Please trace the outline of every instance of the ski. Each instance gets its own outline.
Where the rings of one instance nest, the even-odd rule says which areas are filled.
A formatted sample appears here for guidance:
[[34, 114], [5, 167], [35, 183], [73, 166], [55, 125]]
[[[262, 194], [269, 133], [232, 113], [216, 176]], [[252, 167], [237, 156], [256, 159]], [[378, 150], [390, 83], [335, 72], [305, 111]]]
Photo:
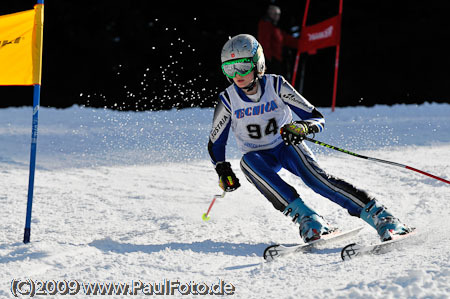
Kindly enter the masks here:
[[372, 255], [383, 254], [388, 252], [403, 245], [405, 240], [410, 238], [417, 234], [415, 230], [407, 234], [398, 236], [392, 240], [370, 245], [361, 245], [354, 243], [348, 245], [344, 247], [341, 251], [341, 257], [343, 261], [347, 261], [355, 258], [368, 255]]
[[320, 245], [328, 244], [337, 241], [356, 235], [365, 227], [359, 227], [354, 229], [342, 232], [336, 231], [326, 235], [323, 235], [322, 238], [308, 243], [293, 245], [288, 246], [286, 245], [277, 244], [269, 246], [264, 250], [263, 256], [266, 261], [272, 261], [286, 255], [298, 252], [305, 252], [317, 247]]

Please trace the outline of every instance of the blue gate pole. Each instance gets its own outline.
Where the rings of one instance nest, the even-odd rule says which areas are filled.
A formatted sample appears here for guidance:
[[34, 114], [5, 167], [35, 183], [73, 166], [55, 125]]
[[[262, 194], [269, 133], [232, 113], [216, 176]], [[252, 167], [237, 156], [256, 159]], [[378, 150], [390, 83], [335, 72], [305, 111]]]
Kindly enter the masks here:
[[32, 134], [31, 143], [29, 180], [26, 218], [23, 243], [30, 243], [31, 225], [31, 219], [35, 176], [36, 156], [37, 145], [38, 123], [38, 115], [40, 104], [41, 83], [42, 45], [43, 36], [44, 0], [37, 0], [37, 8], [35, 5], [36, 16], [35, 14], [34, 33], [34, 43], [32, 51], [33, 61], [33, 81], [34, 85], [33, 98]]
[[31, 219], [33, 198], [34, 184], [35, 173], [36, 159], [37, 141], [38, 125], [38, 116], [40, 101], [40, 95], [41, 87], [38, 83], [34, 85], [33, 100], [33, 107], [32, 130], [31, 146], [30, 163], [29, 180], [27, 205], [26, 220], [23, 243], [30, 243], [31, 225]]

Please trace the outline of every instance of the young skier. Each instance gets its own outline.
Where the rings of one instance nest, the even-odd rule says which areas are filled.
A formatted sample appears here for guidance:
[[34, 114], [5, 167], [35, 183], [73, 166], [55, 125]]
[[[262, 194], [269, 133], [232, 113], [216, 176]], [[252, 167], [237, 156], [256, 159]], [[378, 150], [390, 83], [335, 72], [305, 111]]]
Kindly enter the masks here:
[[[281, 75], [265, 74], [265, 60], [262, 47], [252, 35], [240, 34], [228, 40], [223, 47], [221, 55], [222, 70], [231, 85], [219, 95], [219, 100], [215, 109], [212, 127], [209, 138], [208, 150], [219, 178], [219, 185], [225, 192], [232, 192], [241, 186], [225, 157], [225, 150], [230, 128], [234, 131], [238, 146], [243, 153], [240, 166], [247, 179], [280, 211], [299, 224], [300, 235], [305, 242], [320, 239], [322, 235], [329, 233], [334, 230], [320, 215], [305, 204], [295, 188], [285, 182], [277, 173], [282, 167], [302, 179], [308, 187], [346, 209], [353, 216], [359, 217], [375, 228], [382, 241], [391, 240], [393, 235], [409, 233], [410, 229], [391, 214], [383, 205], [363, 191], [343, 180], [328, 174], [319, 165], [312, 153], [303, 140], [306, 135], [312, 133], [320, 133], [324, 128], [324, 117], [318, 110], [294, 89]], [[300, 120], [293, 121], [292, 110]]]

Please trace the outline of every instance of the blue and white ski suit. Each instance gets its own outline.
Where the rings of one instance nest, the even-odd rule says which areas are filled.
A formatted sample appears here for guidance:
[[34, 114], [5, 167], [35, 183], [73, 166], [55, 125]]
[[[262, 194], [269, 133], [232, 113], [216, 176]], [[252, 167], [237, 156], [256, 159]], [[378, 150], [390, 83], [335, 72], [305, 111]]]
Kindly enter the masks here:
[[300, 196], [294, 187], [286, 183], [278, 174], [282, 167], [302, 179], [304, 183], [316, 192], [345, 208], [353, 216], [359, 216], [363, 207], [373, 199], [364, 191], [358, 189], [343, 180], [327, 174], [319, 165], [311, 151], [303, 141], [298, 145], [285, 145], [279, 133], [280, 128], [284, 125], [292, 122], [292, 111], [302, 120], [307, 122], [310, 132], [318, 133], [323, 130], [325, 121], [322, 114], [293, 88], [282, 76], [266, 74], [259, 80], [261, 95], [259, 101], [255, 102], [248, 98], [242, 90], [233, 84], [219, 95], [219, 102], [215, 109], [212, 128], [210, 134], [208, 148], [213, 164], [225, 161], [225, 150], [230, 128], [234, 131], [238, 146], [244, 154], [240, 163], [243, 172], [247, 178], [273, 205], [277, 209], [283, 212], [287, 205]]

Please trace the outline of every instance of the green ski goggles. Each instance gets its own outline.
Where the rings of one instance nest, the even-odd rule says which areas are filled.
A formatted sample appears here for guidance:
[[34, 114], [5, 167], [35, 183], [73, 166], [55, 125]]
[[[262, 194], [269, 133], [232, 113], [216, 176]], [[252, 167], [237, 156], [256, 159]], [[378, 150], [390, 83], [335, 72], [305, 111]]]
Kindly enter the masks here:
[[221, 67], [224, 74], [228, 77], [232, 79], [238, 74], [241, 76], [245, 76], [249, 74], [254, 68], [254, 64], [252, 58], [239, 58], [241, 59], [237, 59], [229, 61], [224, 62]]

